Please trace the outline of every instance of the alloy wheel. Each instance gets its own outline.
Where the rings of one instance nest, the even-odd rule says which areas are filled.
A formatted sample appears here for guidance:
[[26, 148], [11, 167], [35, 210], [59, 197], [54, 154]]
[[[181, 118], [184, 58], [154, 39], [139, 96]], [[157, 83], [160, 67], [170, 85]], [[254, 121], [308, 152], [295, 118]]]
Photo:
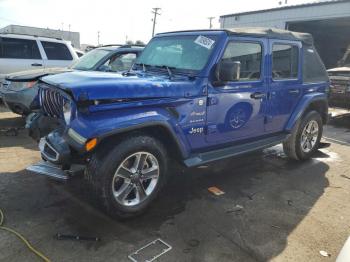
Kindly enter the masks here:
[[157, 158], [152, 154], [148, 152], [137, 152], [124, 159], [118, 167], [114, 175], [112, 182], [112, 192], [116, 201], [120, 204], [126, 206], [135, 206], [146, 200], [155, 189], [159, 179], [159, 164]]
[[302, 151], [306, 153], [308, 153], [313, 149], [316, 144], [318, 138], [319, 132], [319, 126], [317, 122], [318, 121], [312, 120], [311, 121], [307, 123], [302, 132], [301, 137], [300, 143]]

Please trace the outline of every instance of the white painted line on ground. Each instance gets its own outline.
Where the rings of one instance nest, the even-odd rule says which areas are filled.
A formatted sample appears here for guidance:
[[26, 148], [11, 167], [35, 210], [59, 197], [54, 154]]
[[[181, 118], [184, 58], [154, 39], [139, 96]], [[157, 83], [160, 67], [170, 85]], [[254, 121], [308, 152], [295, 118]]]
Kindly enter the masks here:
[[350, 261], [350, 236], [345, 243], [338, 256], [336, 260], [336, 262], [346, 262]]

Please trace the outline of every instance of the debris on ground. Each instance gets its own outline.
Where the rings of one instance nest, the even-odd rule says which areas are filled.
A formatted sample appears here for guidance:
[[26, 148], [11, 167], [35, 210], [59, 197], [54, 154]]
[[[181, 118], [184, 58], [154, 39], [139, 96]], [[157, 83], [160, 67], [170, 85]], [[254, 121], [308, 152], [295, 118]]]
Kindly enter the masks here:
[[82, 236], [73, 235], [69, 235], [61, 234], [57, 233], [56, 236], [57, 240], [71, 240], [88, 241], [100, 241], [100, 238], [96, 237]]
[[225, 194], [225, 192], [224, 192], [218, 188], [214, 186], [213, 187], [209, 187], [208, 190], [210, 192], [214, 194], [215, 195], [219, 196]]
[[7, 128], [3, 129], [0, 129], [0, 135], [7, 136], [18, 136], [19, 128]]
[[254, 192], [256, 193], [248, 194], [247, 196], [249, 200], [253, 200], [253, 196], [257, 194], [259, 192]]
[[320, 255], [326, 257], [330, 257], [331, 255], [327, 252], [323, 250], [319, 251]]
[[341, 177], [345, 178], [350, 180], [350, 177], [345, 175], [341, 175]]
[[288, 205], [291, 206], [293, 205], [293, 201], [291, 200], [287, 200]]
[[243, 210], [243, 206], [239, 205], [236, 205], [233, 209], [227, 210], [226, 213], [238, 212], [242, 210]]
[[158, 258], [166, 253], [172, 249], [172, 246], [171, 246], [162, 240], [162, 239], [159, 238], [155, 240], [142, 247], [128, 256], [129, 259], [134, 262], [138, 262], [145, 261], [149, 262], [154, 261]]
[[281, 229], [281, 227], [275, 225], [271, 225], [272, 229], [273, 228]]

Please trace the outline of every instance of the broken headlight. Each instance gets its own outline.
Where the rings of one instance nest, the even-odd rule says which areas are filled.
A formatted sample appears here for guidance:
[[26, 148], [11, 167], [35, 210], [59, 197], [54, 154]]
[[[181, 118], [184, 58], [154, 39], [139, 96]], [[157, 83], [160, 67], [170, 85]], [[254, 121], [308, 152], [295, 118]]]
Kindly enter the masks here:
[[63, 106], [63, 113], [64, 119], [67, 125], [68, 123], [69, 125], [71, 118], [72, 112], [72, 108], [71, 101], [68, 100], [67, 102], [66, 100]]

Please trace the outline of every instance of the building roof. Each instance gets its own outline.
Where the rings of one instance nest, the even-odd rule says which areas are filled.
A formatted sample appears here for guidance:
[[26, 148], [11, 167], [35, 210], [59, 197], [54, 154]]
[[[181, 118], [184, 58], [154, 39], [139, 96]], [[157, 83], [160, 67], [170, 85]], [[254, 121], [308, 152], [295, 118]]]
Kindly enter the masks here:
[[259, 10], [243, 12], [229, 14], [220, 16], [220, 18], [230, 17], [233, 16], [248, 15], [252, 14], [263, 13], [271, 11], [276, 11], [290, 9], [294, 9], [306, 7], [318, 6], [334, 4], [346, 2], [350, 2], [350, 0], [328, 0], [330, 1], [315, 2], [297, 5], [291, 5], [274, 8]]

